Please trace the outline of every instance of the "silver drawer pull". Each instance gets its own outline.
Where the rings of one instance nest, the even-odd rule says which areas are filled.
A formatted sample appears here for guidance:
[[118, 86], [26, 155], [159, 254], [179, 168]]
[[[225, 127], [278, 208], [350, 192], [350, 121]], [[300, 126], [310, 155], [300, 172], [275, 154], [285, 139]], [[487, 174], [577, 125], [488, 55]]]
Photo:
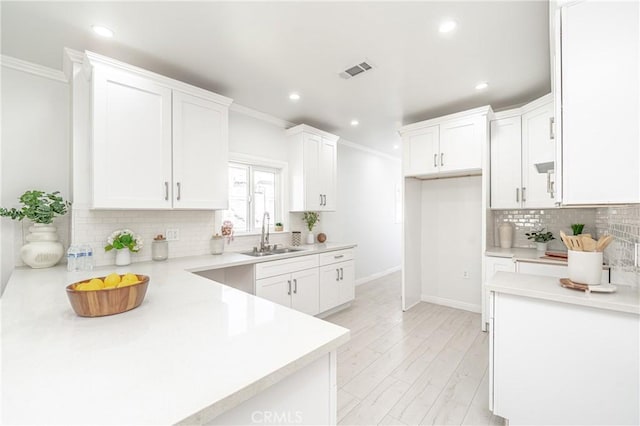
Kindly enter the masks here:
[[344, 257], [344, 255], [342, 254], [340, 255], [336, 255], [335, 254], [334, 259], [339, 259]]
[[340, 273], [338, 268], [336, 268], [337, 278], [336, 276], [336, 281], [339, 281], [340, 277]]
[[286, 281], [288, 282], [288, 293], [286, 294], [291, 295], [291, 280]]

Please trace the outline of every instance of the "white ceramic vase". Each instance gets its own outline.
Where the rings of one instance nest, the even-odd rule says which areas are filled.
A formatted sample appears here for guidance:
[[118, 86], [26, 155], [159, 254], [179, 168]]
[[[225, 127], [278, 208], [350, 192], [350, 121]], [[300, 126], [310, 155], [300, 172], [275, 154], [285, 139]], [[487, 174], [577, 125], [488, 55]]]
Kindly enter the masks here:
[[130, 250], [127, 248], [122, 249], [116, 250], [115, 265], [118, 266], [125, 266], [130, 264], [131, 262]]
[[538, 252], [542, 252], [543, 253], [547, 251], [548, 242], [536, 242], [536, 248]]
[[56, 227], [50, 224], [36, 224], [29, 228], [30, 234], [26, 236], [27, 243], [21, 249], [20, 254], [23, 262], [33, 268], [47, 268], [56, 265], [64, 255], [64, 249], [58, 238]]
[[315, 238], [313, 233], [311, 232], [310, 231], [307, 235], [306, 239], [306, 243], [310, 245], [315, 243]]

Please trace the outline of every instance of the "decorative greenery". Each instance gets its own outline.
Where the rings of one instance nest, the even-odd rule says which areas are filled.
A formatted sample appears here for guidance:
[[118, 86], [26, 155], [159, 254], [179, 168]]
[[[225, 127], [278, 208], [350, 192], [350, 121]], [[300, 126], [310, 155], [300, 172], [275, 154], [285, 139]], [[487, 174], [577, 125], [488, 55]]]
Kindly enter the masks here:
[[280, 222], [276, 222], [275, 225], [277, 227], [283, 227], [283, 224]]
[[316, 224], [316, 223], [320, 221], [318, 212], [304, 212], [302, 220], [305, 222], [310, 233]]
[[132, 252], [138, 252], [143, 246], [143, 240], [139, 235], [135, 234], [129, 229], [120, 230], [114, 231], [111, 235], [107, 240], [107, 244], [104, 249], [107, 251], [114, 249], [118, 250], [122, 249], [127, 248]]
[[539, 243], [543, 243], [548, 242], [555, 239], [552, 234], [551, 232], [544, 232], [544, 228], [540, 229], [541, 230], [530, 232], [532, 233], [525, 233], [525, 234], [529, 240], [534, 240], [534, 242]]
[[583, 224], [571, 224], [571, 228], [574, 236], [581, 234], [585, 225]]
[[35, 223], [42, 224], [51, 224], [56, 216], [66, 214], [70, 203], [66, 201], [58, 195], [59, 191], [51, 193], [46, 193], [42, 191], [32, 190], [24, 193], [19, 199], [23, 206], [20, 210], [13, 208], [10, 209], [0, 208], [0, 216], [5, 217], [9, 217], [14, 220], [23, 220], [25, 217]]

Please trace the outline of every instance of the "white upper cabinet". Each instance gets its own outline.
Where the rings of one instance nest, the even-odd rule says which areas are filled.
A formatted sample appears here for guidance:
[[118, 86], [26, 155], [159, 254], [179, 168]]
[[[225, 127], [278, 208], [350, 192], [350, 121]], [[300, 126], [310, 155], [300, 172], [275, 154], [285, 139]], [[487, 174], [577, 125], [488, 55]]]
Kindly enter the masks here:
[[195, 87], [91, 53], [87, 51], [85, 65], [91, 75], [92, 197], [92, 207], [98, 209], [227, 209], [228, 109], [231, 100]]
[[482, 173], [483, 151], [486, 146], [488, 130], [488, 115], [491, 111], [490, 107], [483, 107], [472, 110], [408, 125], [399, 130], [403, 140], [403, 175], [409, 177], [432, 178], [478, 174]]
[[560, 26], [556, 14], [556, 46], [560, 45], [560, 61], [556, 61], [556, 100], [561, 106], [561, 123], [562, 193], [562, 203], [566, 205], [640, 203], [640, 128], [638, 124], [640, 113], [639, 77], [640, 73], [640, 4], [636, 1], [583, 1], [569, 3], [557, 10], [560, 15]]
[[291, 195], [290, 206], [290, 211], [335, 211], [337, 203], [337, 143], [338, 137], [306, 125], [299, 125], [287, 130], [288, 139], [290, 186]]
[[555, 147], [553, 109], [552, 95], [547, 95], [518, 109], [497, 113], [496, 119], [491, 122], [490, 153], [491, 164], [490, 171], [490, 208], [547, 208], [556, 206], [555, 189]]
[[220, 104], [178, 91], [173, 91], [173, 178], [174, 208], [197, 209], [226, 209], [228, 205], [228, 142], [227, 128], [228, 116], [228, 107]]
[[501, 118], [491, 121], [490, 136], [490, 196], [492, 208], [521, 208], [522, 165], [521, 167], [522, 150], [521, 118], [519, 114], [512, 117]]
[[92, 90], [93, 183], [93, 207], [98, 208], [171, 208], [170, 187], [172, 178], [171, 129], [171, 104], [172, 94], [170, 89], [153, 81], [119, 70], [108, 67], [96, 67], [93, 71]]

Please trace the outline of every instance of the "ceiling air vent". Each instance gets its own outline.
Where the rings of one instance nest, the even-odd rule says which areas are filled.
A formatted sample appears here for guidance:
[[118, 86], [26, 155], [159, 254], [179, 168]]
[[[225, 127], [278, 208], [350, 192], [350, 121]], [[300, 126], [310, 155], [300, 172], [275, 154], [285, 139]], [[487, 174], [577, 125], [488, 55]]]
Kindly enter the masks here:
[[347, 69], [339, 74], [342, 78], [347, 79], [354, 77], [365, 72], [373, 69], [372, 65], [366, 62], [362, 62], [358, 64]]

